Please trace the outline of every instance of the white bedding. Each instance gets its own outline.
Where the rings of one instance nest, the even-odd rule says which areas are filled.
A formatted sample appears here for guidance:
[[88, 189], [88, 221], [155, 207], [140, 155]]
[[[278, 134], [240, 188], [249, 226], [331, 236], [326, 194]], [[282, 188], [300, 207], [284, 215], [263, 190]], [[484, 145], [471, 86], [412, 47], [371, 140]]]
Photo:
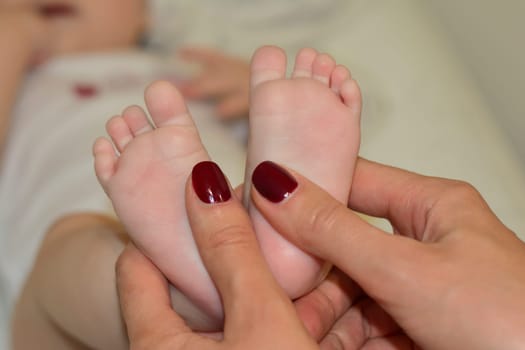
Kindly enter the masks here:
[[[219, 38], [212, 26], [220, 24], [221, 13], [227, 13], [227, 8], [215, 13], [217, 18], [211, 21], [188, 17], [186, 33], [193, 33], [194, 43], [217, 43], [231, 52], [247, 56], [259, 44], [273, 43], [285, 46], [292, 52], [301, 46], [312, 46], [325, 50], [350, 67], [364, 90], [365, 102], [363, 121], [362, 156], [427, 174], [455, 178], [469, 181], [477, 187], [498, 216], [523, 239], [525, 239], [525, 171], [517, 160], [517, 156], [496, 121], [497, 116], [491, 113], [479, 90], [469, 74], [466, 66], [460, 61], [426, 8], [417, 0], [347, 0], [325, 2], [331, 6], [344, 7], [319, 18], [323, 28], [308, 25], [316, 19], [304, 15], [301, 21], [288, 21], [282, 13], [280, 19], [266, 26], [254, 16], [250, 17], [252, 26], [234, 36], [236, 21], [231, 21]], [[279, 0], [261, 3], [261, 11], [278, 11]], [[208, 1], [208, 11], [213, 14], [213, 6], [234, 6], [235, 0], [222, 2]], [[0, 310], [1, 322], [6, 322], [6, 310]], [[192, 32], [192, 19], [199, 26], [198, 31]], [[324, 1], [307, 1], [319, 5]], [[260, 33], [260, 28], [269, 29], [264, 33]], [[0, 284], [0, 293], [6, 288]]]
[[199, 13], [198, 18], [190, 17], [183, 18], [185, 25], [173, 31], [178, 35], [171, 37], [165, 33], [165, 40], [175, 47], [180, 44], [211, 45], [248, 58], [255, 48], [264, 44], [275, 44], [285, 47], [291, 55], [300, 47], [311, 46], [331, 54], [351, 69], [364, 91], [363, 131], [361, 156], [426, 174], [465, 180], [476, 186], [499, 217], [524, 240], [525, 238], [525, 171], [509, 141], [497, 122], [498, 116], [493, 114], [469, 72], [468, 65], [461, 60], [430, 11], [421, 0], [291, 0], [284, 4], [281, 0], [257, 1], [172, 0], [179, 12]]

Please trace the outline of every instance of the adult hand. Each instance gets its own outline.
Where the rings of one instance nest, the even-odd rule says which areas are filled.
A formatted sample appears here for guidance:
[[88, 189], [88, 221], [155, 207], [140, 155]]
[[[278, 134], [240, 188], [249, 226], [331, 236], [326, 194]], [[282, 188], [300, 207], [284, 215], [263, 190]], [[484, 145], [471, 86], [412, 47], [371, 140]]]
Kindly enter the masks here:
[[[412, 349], [410, 341], [401, 333], [396, 323], [374, 302], [365, 296], [357, 285], [339, 270], [334, 269], [321, 284], [310, 293], [294, 302], [297, 315], [312, 338], [319, 343], [321, 349], [328, 350], [342, 349], [341, 345], [345, 344], [345, 349], [370, 349], [385, 345], [385, 349]], [[168, 284], [161, 272], [135, 246], [130, 245], [123, 252], [117, 265], [118, 285], [124, 319], [127, 326], [132, 349], [186, 349], [182, 347], [172, 347], [181, 338], [180, 333], [197, 340], [199, 332], [190, 336], [190, 331], [172, 309], [169, 298]], [[224, 338], [224, 333], [202, 333], [202, 336], [216, 340], [214, 347], [220, 345], [219, 341]], [[256, 345], [247, 335], [242, 345], [257, 349]], [[286, 335], [291, 343], [295, 340], [292, 332]], [[198, 347], [202, 344], [198, 342], [186, 348]], [[260, 324], [259, 320], [255, 317], [254, 324]], [[230, 342], [220, 346], [232, 346]]]
[[[117, 278], [122, 311], [127, 327], [131, 348], [136, 349], [293, 349], [314, 349], [318, 347], [314, 339], [310, 336], [297, 315], [293, 304], [274, 279], [267, 266], [261, 253], [248, 216], [239, 200], [232, 195], [225, 180], [219, 171], [208, 162], [201, 169], [206, 175], [198, 181], [190, 180], [187, 187], [187, 209], [194, 237], [203, 261], [220, 293], [225, 311], [225, 325], [223, 339], [214, 339], [194, 333], [171, 308], [166, 280], [153, 265], [132, 246], [128, 247], [117, 263]], [[199, 195], [208, 195], [202, 201], [193, 188], [198, 188]]]
[[311, 292], [295, 301], [296, 311], [311, 335], [318, 341], [321, 349], [326, 350], [370, 350], [374, 349], [389, 350], [414, 350], [414, 345], [394, 320], [374, 301], [364, 294], [356, 284], [343, 272], [335, 267], [320, 285]]
[[[332, 198], [328, 194], [299, 174], [290, 170], [298, 184], [292, 193], [278, 185], [282, 182], [266, 177], [252, 187], [252, 199], [260, 211], [279, 232], [304, 250], [331, 262], [355, 280], [402, 328], [418, 345], [426, 349], [519, 349], [525, 344], [525, 268], [525, 245], [497, 219], [478, 192], [471, 186], [462, 182], [422, 176], [360, 159], [357, 163], [348, 205], [352, 210], [390, 220], [396, 234], [392, 235], [372, 226]], [[276, 193], [289, 194], [278, 203], [267, 200], [268, 191], [272, 191], [272, 198]], [[340, 348], [350, 349], [353, 345], [344, 337], [340, 337]]]
[[194, 78], [180, 84], [180, 89], [184, 96], [191, 99], [200, 99], [213, 100], [216, 104], [216, 112], [219, 118], [226, 120], [248, 115], [249, 101], [249, 76], [250, 72], [248, 63], [242, 59], [226, 55], [218, 51], [210, 49], [186, 48], [179, 51], [179, 53], [182, 59], [198, 64], [201, 68], [200, 72]]
[[[193, 333], [171, 309], [167, 282], [159, 270], [139, 251], [132, 245], [128, 246], [121, 256], [117, 265], [118, 285], [123, 315], [127, 325], [132, 348], [161, 349], [170, 347], [174, 349], [227, 346], [279, 348], [281, 339], [284, 347], [296, 348], [304, 342], [310, 346], [311, 340], [305, 334], [305, 329], [315, 341], [319, 342], [322, 349], [337, 349], [343, 337], [346, 345], [352, 344], [352, 349], [361, 349], [363, 344], [376, 345], [385, 344], [394, 345], [407, 344], [406, 337], [400, 335], [398, 326], [372, 301], [364, 296], [361, 289], [346, 275], [337, 269], [333, 269], [322, 283], [309, 293], [294, 302], [295, 312], [290, 309], [291, 303], [269, 275], [267, 268], [261, 262], [261, 256], [248, 220], [237, 199], [242, 197], [242, 188], [236, 188], [236, 197], [217, 206], [202, 204], [189, 187], [188, 192], [189, 216], [192, 220], [195, 237], [209, 265], [219, 267], [220, 271], [211, 276], [219, 279], [218, 287], [224, 297], [236, 303], [225, 309], [227, 318], [226, 333], [206, 334], [207, 339]], [[208, 338], [224, 339], [222, 343]]]

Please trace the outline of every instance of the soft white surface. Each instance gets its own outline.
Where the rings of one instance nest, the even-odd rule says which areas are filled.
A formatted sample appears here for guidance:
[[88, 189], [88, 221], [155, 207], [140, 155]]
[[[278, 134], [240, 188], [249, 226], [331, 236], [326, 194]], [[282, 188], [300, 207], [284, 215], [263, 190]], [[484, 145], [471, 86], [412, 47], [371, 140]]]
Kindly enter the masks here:
[[470, 0], [425, 0], [433, 10], [433, 14], [439, 19], [464, 62], [468, 62], [469, 67], [487, 99], [498, 120], [512, 140], [515, 147], [519, 151], [521, 163], [525, 165], [525, 100], [523, 98], [523, 88], [525, 84], [525, 47], [523, 38], [525, 31], [525, 22], [523, 18], [525, 11], [525, 1], [521, 0], [488, 1]]

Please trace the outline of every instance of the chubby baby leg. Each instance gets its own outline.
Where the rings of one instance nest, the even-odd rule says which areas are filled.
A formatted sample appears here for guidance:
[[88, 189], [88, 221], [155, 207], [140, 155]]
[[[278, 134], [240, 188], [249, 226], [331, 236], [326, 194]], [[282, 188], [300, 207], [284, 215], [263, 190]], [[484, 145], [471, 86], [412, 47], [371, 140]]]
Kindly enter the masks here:
[[80, 213], [65, 217], [57, 221], [48, 231], [20, 296], [13, 314], [11, 344], [14, 350], [23, 349], [125, 349], [129, 348], [124, 325], [120, 316], [119, 302], [115, 285], [115, 263], [128, 240], [118, 221], [107, 216], [89, 213]]
[[[11, 342], [13, 350], [24, 349], [128, 349], [129, 345], [124, 324], [121, 317], [116, 287], [115, 265], [129, 238], [121, 224], [112, 217], [91, 213], [78, 213], [59, 219], [48, 231], [35, 261], [34, 266], [24, 286], [13, 313]], [[200, 325], [206, 322], [207, 316], [190, 302], [184, 295], [172, 287], [171, 289], [173, 307], [188, 320], [190, 326]]]
[[[328, 55], [318, 53], [312, 49], [303, 49], [298, 53], [291, 79], [286, 77], [286, 55], [281, 49], [274, 47], [262, 47], [254, 54], [251, 65], [250, 128], [247, 164], [245, 179], [248, 184], [256, 165], [268, 160], [282, 164], [300, 172], [321, 186], [341, 202], [347, 203], [351, 182], [360, 142], [360, 127], [361, 97], [359, 87], [346, 68], [339, 65]], [[324, 277], [329, 267], [321, 261], [301, 251], [288, 242], [273, 229], [249, 201], [249, 186], [245, 186], [244, 201], [248, 205], [253, 224], [264, 254], [275, 277], [292, 299], [302, 296], [318, 284]], [[263, 163], [263, 167], [270, 168], [272, 163]]]

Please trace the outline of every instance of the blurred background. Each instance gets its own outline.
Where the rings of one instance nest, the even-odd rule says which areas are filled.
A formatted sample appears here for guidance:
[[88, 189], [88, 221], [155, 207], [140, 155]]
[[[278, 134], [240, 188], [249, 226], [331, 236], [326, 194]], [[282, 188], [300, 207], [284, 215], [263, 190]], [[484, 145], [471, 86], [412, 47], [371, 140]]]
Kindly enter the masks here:
[[247, 1], [224, 0], [220, 2], [178, 0], [169, 2], [175, 19], [156, 21], [153, 38], [163, 45], [174, 48], [185, 45], [214, 47], [248, 60], [254, 49], [263, 44], [275, 44], [284, 47], [292, 56], [300, 47], [310, 46], [332, 54], [339, 62], [348, 66], [362, 87], [364, 96], [362, 156], [422, 173], [465, 180], [476, 186], [503, 221], [520, 235], [525, 238], [525, 137], [525, 100], [521, 96], [525, 82], [525, 47], [523, 43], [525, 2], [518, 0], [489, 1], [485, 0], [329, 0]]
[[456, 51], [477, 82], [498, 121], [505, 130], [519, 153], [521, 161], [525, 163], [525, 100], [522, 96], [525, 86], [525, 43], [523, 39], [525, 32], [525, 23], [522, 18], [525, 11], [525, 2], [519, 0], [485, 1], [464, 0], [460, 1], [446, 0], [427, 0], [431, 8], [443, 26]]

